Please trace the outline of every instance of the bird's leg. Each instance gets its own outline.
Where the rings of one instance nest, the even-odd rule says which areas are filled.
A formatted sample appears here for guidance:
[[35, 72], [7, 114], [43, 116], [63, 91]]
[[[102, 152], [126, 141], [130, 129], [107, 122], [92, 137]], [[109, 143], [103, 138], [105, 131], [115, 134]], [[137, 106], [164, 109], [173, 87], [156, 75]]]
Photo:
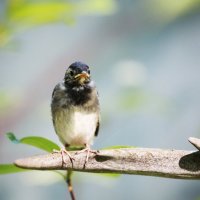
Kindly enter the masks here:
[[87, 163], [89, 158], [89, 154], [92, 153], [96, 154], [99, 152], [97, 150], [93, 150], [89, 147], [91, 146], [87, 144], [85, 144], [85, 148], [77, 152], [76, 153], [76, 154], [83, 153], [87, 152], [85, 161], [84, 165], [84, 169]]
[[64, 160], [64, 154], [66, 154], [69, 158], [73, 166], [73, 160], [75, 160], [73, 157], [73, 156], [65, 149], [69, 146], [67, 145], [64, 146], [66, 147], [59, 150], [53, 150], [53, 153], [61, 153], [62, 158], [62, 162], [66, 164], [68, 163]]

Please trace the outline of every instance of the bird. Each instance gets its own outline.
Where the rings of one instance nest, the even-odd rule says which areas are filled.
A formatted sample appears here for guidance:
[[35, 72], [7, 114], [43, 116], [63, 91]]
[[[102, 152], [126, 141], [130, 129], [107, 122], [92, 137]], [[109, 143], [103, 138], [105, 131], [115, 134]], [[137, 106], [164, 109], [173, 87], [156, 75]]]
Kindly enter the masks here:
[[91, 146], [93, 142], [94, 137], [98, 135], [100, 123], [100, 109], [98, 93], [97, 89], [94, 82], [91, 78], [90, 69], [88, 65], [82, 62], [78, 61], [71, 64], [66, 70], [64, 78], [61, 82], [56, 85], [54, 89], [52, 94], [51, 109], [52, 118], [54, 129], [64, 147], [64, 148], [60, 150], [63, 158], [65, 152], [69, 157], [72, 162], [74, 159], [68, 151], [69, 147], [81, 147], [82, 149], [79, 153], [83, 152], [87, 152], [84, 167], [87, 163], [89, 158], [89, 153], [96, 153], [96, 151], [91, 150]]

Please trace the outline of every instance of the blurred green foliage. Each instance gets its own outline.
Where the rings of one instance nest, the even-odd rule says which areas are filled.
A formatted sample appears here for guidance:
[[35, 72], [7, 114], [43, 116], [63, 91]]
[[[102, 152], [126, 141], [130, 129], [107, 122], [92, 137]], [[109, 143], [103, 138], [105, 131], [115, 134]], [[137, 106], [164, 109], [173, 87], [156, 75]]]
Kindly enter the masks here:
[[13, 106], [14, 108], [15, 101], [16, 103], [16, 97], [15, 100], [12, 98], [12, 96], [8, 94], [5, 90], [0, 90], [0, 117], [2, 116], [6, 116], [6, 115]]
[[[26, 144], [43, 150], [51, 153], [54, 150], [59, 150], [60, 148], [58, 145], [48, 139], [41, 137], [34, 136], [26, 137], [19, 139], [17, 139], [15, 135], [13, 133], [9, 132], [10, 133], [6, 133], [7, 138], [11, 141], [16, 144]], [[28, 171], [27, 169], [23, 169], [18, 167], [13, 164], [0, 164], [0, 175], [12, 173], [14, 173]], [[59, 174], [63, 176], [63, 174], [60, 174], [59, 172]]]
[[8, 43], [9, 40], [13, 33], [19, 31], [32, 27], [51, 23], [60, 22], [66, 23], [68, 25], [75, 23], [75, 18], [80, 15], [102, 14], [103, 15], [111, 14], [116, 11], [117, 5], [114, 0], [80, 0], [76, 1], [58, 0], [8, 0], [4, 5], [5, 9], [4, 10], [3, 16], [0, 21], [0, 46], [3, 46]]
[[[118, 5], [116, 0], [52, 0], [9, 0], [5, 1], [0, 4], [2, 12], [0, 22], [0, 47], [5, 45], [9, 42], [12, 37], [13, 33], [29, 28], [48, 24], [53, 23], [61, 22], [70, 25], [75, 23], [76, 17], [84, 15], [106, 15], [113, 14], [117, 9]], [[189, 12], [194, 9], [199, 9], [199, 0], [171, 0], [167, 1], [161, 0], [150, 0], [148, 1], [139, 1], [142, 7], [146, 8], [145, 16], [151, 15], [157, 23], [164, 24], [168, 23], [174, 20], [178, 17], [184, 14]]]
[[19, 139], [17, 139], [13, 133], [10, 132], [6, 134], [10, 141], [11, 141], [16, 144], [21, 143], [21, 144], [25, 144], [33, 146], [46, 151], [51, 153], [52, 152], [54, 151], [52, 150], [60, 150], [60, 147], [56, 144], [48, 139], [42, 137], [32, 136], [26, 137]]
[[0, 175], [14, 173], [27, 171], [29, 170], [23, 169], [18, 167], [13, 164], [0, 164]]
[[160, 14], [163, 16], [160, 18], [158, 18], [158, 20], [162, 20], [165, 23], [175, 19], [185, 13], [189, 12], [194, 9], [200, 6], [200, 1], [198, 0], [170, 0], [166, 1], [162, 0], [151, 0], [151, 4], [150, 6], [154, 12], [155, 15]]
[[118, 107], [123, 111], [132, 111], [136, 109], [140, 108], [140, 106], [144, 106], [145, 104], [149, 99], [149, 95], [145, 92], [139, 89], [125, 89], [123, 90], [122, 90], [118, 98]]

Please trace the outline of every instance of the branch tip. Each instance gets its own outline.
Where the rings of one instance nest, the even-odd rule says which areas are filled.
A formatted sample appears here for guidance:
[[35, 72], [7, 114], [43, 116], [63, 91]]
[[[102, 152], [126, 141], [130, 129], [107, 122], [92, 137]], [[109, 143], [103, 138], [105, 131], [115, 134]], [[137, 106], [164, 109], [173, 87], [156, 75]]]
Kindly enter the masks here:
[[193, 137], [189, 137], [188, 140], [189, 142], [199, 150], [200, 150], [200, 139]]

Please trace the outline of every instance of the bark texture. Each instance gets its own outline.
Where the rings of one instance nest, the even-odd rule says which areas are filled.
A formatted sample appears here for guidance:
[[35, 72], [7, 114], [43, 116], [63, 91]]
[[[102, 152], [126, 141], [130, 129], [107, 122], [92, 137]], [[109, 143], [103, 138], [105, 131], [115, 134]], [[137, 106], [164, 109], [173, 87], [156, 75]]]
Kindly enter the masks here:
[[165, 150], [161, 149], [139, 148], [124, 148], [120, 149], [101, 150], [96, 154], [91, 153], [89, 157], [89, 161], [84, 168], [86, 153], [75, 154], [75, 152], [70, 152], [75, 159], [72, 163], [68, 156], [64, 155], [64, 162], [60, 153], [55, 153], [35, 156], [27, 158], [15, 160], [15, 164], [19, 167], [30, 169], [41, 170], [69, 170], [86, 172], [101, 173], [113, 173], [126, 174], [143, 175], [164, 177], [168, 178], [191, 179], [200, 179], [200, 152], [189, 151], [181, 150]]

